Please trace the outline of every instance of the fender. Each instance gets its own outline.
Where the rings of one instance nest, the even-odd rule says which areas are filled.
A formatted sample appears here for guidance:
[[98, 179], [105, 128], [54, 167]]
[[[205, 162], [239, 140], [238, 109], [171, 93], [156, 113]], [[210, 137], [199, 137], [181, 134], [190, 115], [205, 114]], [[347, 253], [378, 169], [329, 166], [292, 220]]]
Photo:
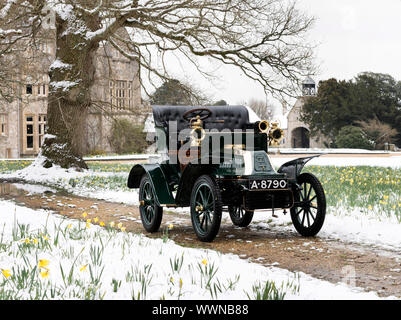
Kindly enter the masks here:
[[280, 173], [286, 173], [289, 180], [296, 181], [302, 170], [306, 164], [308, 162], [314, 158], [319, 157], [322, 155], [317, 155], [313, 156], [295, 159], [284, 164], [279, 168], [277, 172]]
[[176, 199], [177, 204], [184, 207], [190, 205], [190, 199], [193, 186], [195, 182], [200, 176], [205, 174], [212, 175], [217, 169], [219, 165], [208, 165], [188, 164], [184, 170], [181, 177], [177, 192]]
[[160, 165], [158, 164], [139, 164], [134, 166], [131, 170], [129, 175], [127, 184], [128, 188], [139, 188], [141, 179], [146, 173], [150, 178], [152, 184], [156, 199], [156, 201], [159, 206], [164, 205], [175, 205], [175, 201], [172, 193], [167, 183], [166, 177]]

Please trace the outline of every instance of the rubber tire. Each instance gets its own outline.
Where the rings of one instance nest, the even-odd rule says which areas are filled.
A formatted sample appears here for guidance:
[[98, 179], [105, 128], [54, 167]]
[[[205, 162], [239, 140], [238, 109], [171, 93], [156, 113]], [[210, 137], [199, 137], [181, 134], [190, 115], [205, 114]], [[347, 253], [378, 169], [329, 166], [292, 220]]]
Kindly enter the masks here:
[[[190, 202], [191, 214], [191, 219], [193, 228], [198, 239], [203, 242], [212, 242], [218, 234], [220, 228], [222, 215], [222, 203], [221, 192], [219, 187], [213, 178], [207, 175], [203, 175], [197, 179], [192, 189]], [[198, 188], [203, 185], [207, 185], [211, 191], [213, 195], [213, 216], [211, 220], [211, 225], [210, 229], [205, 232], [199, 229], [196, 219], [200, 220], [196, 216], [197, 213], [196, 208], [196, 197]]]
[[[163, 214], [163, 208], [159, 206], [155, 202], [153, 206], [154, 211], [154, 215], [151, 221], [149, 222], [145, 220], [147, 220], [144, 216], [144, 209], [141, 205], [139, 208], [141, 218], [143, 226], [147, 232], [153, 233], [158, 231], [160, 228], [161, 223]], [[151, 191], [153, 195], [153, 199], [155, 198], [155, 194], [152, 183], [148, 175], [147, 174], [142, 177], [140, 184], [139, 193], [139, 201], [143, 200], [143, 194], [144, 188], [146, 184], [150, 184], [151, 187]]]
[[[302, 225], [302, 221], [299, 221], [297, 211], [297, 207], [293, 207], [290, 211], [293, 224], [298, 233], [305, 237], [314, 237], [321, 229], [324, 223], [326, 212], [326, 200], [324, 190], [320, 182], [314, 174], [308, 173], [303, 173], [297, 178], [297, 182], [300, 186], [306, 183], [311, 185], [316, 195], [317, 204], [316, 215], [315, 219], [310, 227]], [[294, 200], [299, 202], [300, 198], [300, 192], [294, 189]]]
[[254, 213], [254, 211], [249, 211], [242, 208], [241, 209], [241, 210], [245, 210], [245, 212], [241, 219], [235, 214], [235, 210], [236, 210], [240, 207], [236, 206], [230, 206], [228, 207], [230, 218], [234, 225], [240, 227], [244, 228], [248, 226], [252, 221]]

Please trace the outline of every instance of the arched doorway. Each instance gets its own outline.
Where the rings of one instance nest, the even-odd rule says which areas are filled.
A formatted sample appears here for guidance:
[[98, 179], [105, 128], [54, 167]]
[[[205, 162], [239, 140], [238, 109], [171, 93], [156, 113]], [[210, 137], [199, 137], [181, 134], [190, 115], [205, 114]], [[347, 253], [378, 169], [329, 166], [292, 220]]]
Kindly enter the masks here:
[[297, 127], [299, 128], [295, 128], [292, 132], [291, 139], [291, 144], [292, 148], [309, 148], [310, 146], [310, 134], [309, 130], [303, 127]]

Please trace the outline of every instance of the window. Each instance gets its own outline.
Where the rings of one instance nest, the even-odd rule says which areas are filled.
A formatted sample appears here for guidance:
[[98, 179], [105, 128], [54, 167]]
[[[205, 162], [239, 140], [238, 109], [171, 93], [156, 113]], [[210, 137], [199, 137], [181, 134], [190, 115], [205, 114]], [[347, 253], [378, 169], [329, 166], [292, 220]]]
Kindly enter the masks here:
[[27, 116], [26, 119], [26, 143], [27, 149], [33, 149], [34, 145], [34, 125], [33, 116]]
[[44, 135], [46, 131], [46, 123], [47, 119], [45, 114], [40, 114], [38, 118], [38, 137], [39, 147], [42, 147], [44, 139]]
[[132, 109], [133, 105], [132, 99], [133, 95], [132, 90], [132, 81], [115, 80], [117, 81], [109, 81], [109, 100], [112, 106], [112, 107], [116, 107], [121, 110], [124, 109]]
[[7, 134], [7, 122], [8, 118], [6, 114], [0, 114], [0, 135], [2, 136], [6, 136]]
[[33, 88], [31, 84], [27, 84], [29, 85], [26, 85], [26, 94], [32, 94], [33, 92]]

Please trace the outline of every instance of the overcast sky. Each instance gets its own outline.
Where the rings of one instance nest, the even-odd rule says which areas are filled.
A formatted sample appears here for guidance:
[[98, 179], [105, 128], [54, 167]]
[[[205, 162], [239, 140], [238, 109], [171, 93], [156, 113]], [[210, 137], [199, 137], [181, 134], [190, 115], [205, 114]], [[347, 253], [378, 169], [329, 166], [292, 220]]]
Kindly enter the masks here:
[[[318, 45], [316, 52], [317, 62], [320, 68], [320, 74], [315, 78], [316, 82], [333, 77], [343, 80], [351, 79], [361, 72], [368, 71], [383, 73], [388, 73], [398, 80], [401, 80], [401, 0], [298, 0], [298, 6], [317, 19], [314, 26], [310, 33], [311, 40]], [[251, 82], [237, 72], [230, 71], [222, 73], [221, 86], [205, 88], [218, 99], [224, 99], [231, 104], [247, 101], [253, 97], [265, 99], [263, 91], [258, 85]]]

